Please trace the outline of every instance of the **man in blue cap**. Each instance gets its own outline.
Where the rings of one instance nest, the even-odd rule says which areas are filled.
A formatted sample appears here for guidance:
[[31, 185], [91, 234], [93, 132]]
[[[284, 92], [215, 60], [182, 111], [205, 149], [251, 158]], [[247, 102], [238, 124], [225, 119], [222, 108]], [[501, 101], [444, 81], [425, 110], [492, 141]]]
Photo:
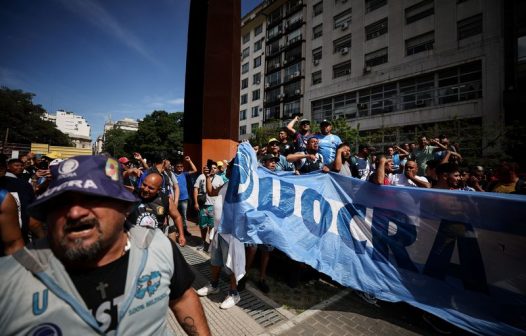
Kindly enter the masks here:
[[11, 307], [1, 311], [2, 332], [6, 334], [100, 334], [145, 335], [166, 333], [167, 326], [166, 315], [169, 307], [187, 334], [210, 334], [201, 303], [191, 285], [194, 279], [192, 272], [176, 246], [161, 231], [138, 226], [125, 230], [125, 220], [131, 208], [139, 200], [123, 186], [118, 161], [104, 156], [77, 156], [64, 161], [51, 168], [52, 179], [48, 189], [29, 207], [32, 216], [47, 223], [49, 237], [38, 241], [30, 247], [21, 249], [12, 256], [0, 258], [3, 279], [0, 283], [0, 291], [5, 294], [0, 298], [0, 304]]

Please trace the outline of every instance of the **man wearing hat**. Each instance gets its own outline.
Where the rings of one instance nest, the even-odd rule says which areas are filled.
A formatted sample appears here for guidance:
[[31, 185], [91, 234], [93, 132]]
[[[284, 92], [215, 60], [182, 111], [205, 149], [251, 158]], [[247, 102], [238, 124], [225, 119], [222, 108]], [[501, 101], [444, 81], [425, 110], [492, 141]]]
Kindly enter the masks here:
[[[295, 116], [289, 123], [286, 128], [293, 134], [293, 140], [295, 148], [295, 152], [305, 152], [307, 145], [307, 141], [312, 135], [310, 128], [310, 121], [307, 119], [303, 119], [299, 120], [299, 116]], [[295, 123], [299, 121], [299, 128], [297, 132], [294, 128]]]
[[339, 136], [335, 135], [331, 133], [332, 129], [332, 122], [329, 120], [323, 119], [320, 124], [320, 132], [314, 135], [319, 141], [319, 151], [323, 158], [325, 164], [330, 165], [335, 159], [336, 155], [336, 151], [338, 147], [342, 142]]
[[124, 227], [125, 218], [138, 199], [123, 187], [118, 161], [104, 156], [77, 156], [64, 161], [51, 168], [52, 178], [49, 188], [30, 206], [30, 214], [48, 224], [48, 236], [29, 247], [17, 251], [14, 255], [0, 259], [3, 280], [0, 284], [1, 297], [0, 302], [6, 309], [1, 311], [2, 332], [6, 334], [120, 334], [124, 335], [141, 334], [163, 334], [167, 332], [166, 312], [169, 306], [186, 333], [210, 334], [201, 304], [191, 285], [194, 277], [190, 268], [174, 244], [158, 230], [135, 226], [126, 231]]
[[[279, 140], [275, 138], [271, 138], [268, 142], [267, 147], [267, 152], [266, 150], [267, 155], [270, 154], [277, 158], [278, 159], [274, 169], [277, 171], [294, 171], [294, 166], [290, 163], [286, 160], [288, 159], [280, 153], [280, 142]], [[263, 165], [264, 165], [263, 159], [259, 162]]]

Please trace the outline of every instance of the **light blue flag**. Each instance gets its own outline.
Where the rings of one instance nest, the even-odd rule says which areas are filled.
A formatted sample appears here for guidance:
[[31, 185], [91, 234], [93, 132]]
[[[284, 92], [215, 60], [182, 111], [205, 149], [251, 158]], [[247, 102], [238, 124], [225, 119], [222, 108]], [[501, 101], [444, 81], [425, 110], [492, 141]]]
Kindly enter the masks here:
[[248, 143], [239, 146], [224, 205], [221, 232], [234, 234], [240, 241], [270, 244], [284, 252], [293, 259], [307, 264], [328, 275], [341, 284], [373, 295], [382, 300], [394, 302], [403, 301], [427, 311], [471, 332], [488, 335], [526, 335], [526, 196], [438, 190], [403, 187], [381, 186], [336, 174], [313, 173], [299, 176], [288, 173], [275, 173], [258, 166], [255, 153]]

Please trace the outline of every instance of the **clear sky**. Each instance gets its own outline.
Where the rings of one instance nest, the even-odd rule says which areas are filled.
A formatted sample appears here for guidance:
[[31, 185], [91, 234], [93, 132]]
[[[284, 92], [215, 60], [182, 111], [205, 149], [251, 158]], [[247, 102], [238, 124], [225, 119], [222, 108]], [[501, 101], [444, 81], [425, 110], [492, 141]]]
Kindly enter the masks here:
[[[102, 133], [104, 123], [110, 116], [114, 121], [126, 117], [138, 119], [156, 110], [183, 111], [184, 101], [184, 84], [189, 6], [189, 0], [20, 0], [0, 0], [0, 85], [35, 93], [34, 103], [41, 104], [50, 114], [61, 109], [84, 116], [92, 127], [93, 140]], [[243, 14], [253, 9], [261, 0], [241, 0]]]

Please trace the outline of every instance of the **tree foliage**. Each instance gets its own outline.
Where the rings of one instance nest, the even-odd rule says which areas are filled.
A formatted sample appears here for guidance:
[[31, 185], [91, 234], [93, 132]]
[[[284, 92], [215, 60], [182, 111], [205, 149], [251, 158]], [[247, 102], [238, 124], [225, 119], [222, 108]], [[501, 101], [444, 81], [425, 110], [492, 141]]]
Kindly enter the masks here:
[[42, 106], [33, 104], [32, 100], [35, 95], [21, 90], [12, 90], [6, 87], [0, 87], [0, 135], [5, 136], [8, 127], [9, 129], [8, 138], [8, 142], [15, 143], [30, 144], [31, 142], [44, 143], [52, 145], [67, 146], [71, 146], [72, 144], [68, 136], [57, 129], [54, 123], [49, 121], [45, 121], [41, 118], [46, 111]]
[[149, 157], [153, 154], [159, 155], [170, 158], [175, 157], [177, 152], [183, 150], [183, 112], [169, 113], [165, 111], [154, 111], [139, 122], [138, 132], [127, 132], [120, 129], [114, 129], [106, 132], [105, 140], [102, 149], [116, 157], [123, 156], [131, 157], [133, 152], [140, 152], [144, 157]]

